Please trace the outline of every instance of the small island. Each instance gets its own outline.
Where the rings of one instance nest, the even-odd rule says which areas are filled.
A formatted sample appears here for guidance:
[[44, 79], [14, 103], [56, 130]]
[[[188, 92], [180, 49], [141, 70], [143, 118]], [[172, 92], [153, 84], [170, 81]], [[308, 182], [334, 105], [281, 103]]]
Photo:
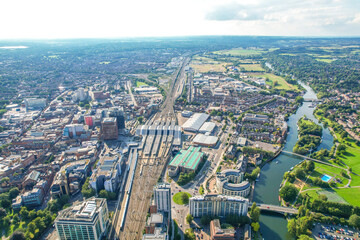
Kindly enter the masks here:
[[299, 131], [299, 139], [296, 143], [293, 149], [293, 152], [300, 154], [306, 154], [308, 153], [319, 146], [321, 142], [322, 131], [322, 127], [319, 125], [315, 124], [312, 120], [308, 119], [304, 116], [305, 117], [300, 118], [297, 125], [298, 125]]

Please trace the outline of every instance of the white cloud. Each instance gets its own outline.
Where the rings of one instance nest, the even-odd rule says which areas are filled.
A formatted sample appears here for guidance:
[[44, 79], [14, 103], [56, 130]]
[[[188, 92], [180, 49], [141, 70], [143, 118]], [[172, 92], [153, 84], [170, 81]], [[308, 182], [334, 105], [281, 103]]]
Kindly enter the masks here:
[[210, 35], [329, 35], [360, 35], [360, 0], [180, 0], [50, 0], [1, 0], [0, 5], [0, 22], [1, 26], [0, 39], [9, 38], [56, 38], [101, 37], [148, 36]]

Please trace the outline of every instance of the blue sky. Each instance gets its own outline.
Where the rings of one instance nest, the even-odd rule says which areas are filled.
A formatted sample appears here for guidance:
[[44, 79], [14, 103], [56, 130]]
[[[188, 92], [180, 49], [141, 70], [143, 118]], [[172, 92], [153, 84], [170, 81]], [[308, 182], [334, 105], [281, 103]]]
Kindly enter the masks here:
[[0, 39], [19, 38], [94, 38], [152, 36], [216, 35], [256, 35], [279, 36], [360, 36], [360, 0], [130, 0], [1, 0], [0, 5], [1, 12], [0, 17], [1, 30]]

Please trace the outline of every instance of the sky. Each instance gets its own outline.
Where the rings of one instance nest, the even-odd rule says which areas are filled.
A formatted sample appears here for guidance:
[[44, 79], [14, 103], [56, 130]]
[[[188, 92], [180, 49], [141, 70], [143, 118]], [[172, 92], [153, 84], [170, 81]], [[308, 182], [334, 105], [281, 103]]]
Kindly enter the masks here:
[[66, 38], [110, 38], [133, 37], [167, 36], [226, 35], [295, 36], [360, 36], [360, 0], [0, 0], [0, 39], [10, 39], [33, 38], [37, 39]]

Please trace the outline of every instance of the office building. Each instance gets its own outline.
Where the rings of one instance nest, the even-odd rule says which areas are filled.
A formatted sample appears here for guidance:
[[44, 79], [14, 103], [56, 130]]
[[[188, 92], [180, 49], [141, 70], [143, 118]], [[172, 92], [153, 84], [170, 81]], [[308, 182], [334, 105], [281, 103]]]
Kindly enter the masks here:
[[99, 160], [98, 167], [94, 171], [90, 178], [90, 184], [93, 189], [97, 191], [104, 189], [111, 192], [115, 192], [120, 184], [120, 178], [122, 171], [122, 167], [124, 163], [124, 159], [123, 156], [116, 154], [108, 154]]
[[55, 221], [55, 226], [60, 240], [96, 240], [101, 239], [105, 234], [107, 227], [109, 223], [109, 216], [107, 204], [106, 199], [98, 198], [94, 197], [82, 202], [76, 203], [71, 207], [65, 209], [59, 212], [58, 216]]
[[114, 117], [107, 117], [109, 118], [104, 118], [101, 124], [101, 133], [102, 139], [107, 140], [116, 140], [118, 137], [118, 132], [117, 119]]
[[195, 196], [190, 198], [189, 202], [190, 210], [190, 214], [195, 217], [201, 217], [205, 215], [215, 216], [222, 217], [226, 217], [227, 215], [234, 214], [240, 216], [245, 216], [248, 211], [249, 200], [242, 197], [236, 196], [214, 195], [206, 195], [204, 196]]
[[159, 211], [170, 212], [171, 210], [171, 189], [170, 184], [164, 183], [156, 186], [155, 185], [154, 194], [155, 203], [157, 207], [158, 212]]

